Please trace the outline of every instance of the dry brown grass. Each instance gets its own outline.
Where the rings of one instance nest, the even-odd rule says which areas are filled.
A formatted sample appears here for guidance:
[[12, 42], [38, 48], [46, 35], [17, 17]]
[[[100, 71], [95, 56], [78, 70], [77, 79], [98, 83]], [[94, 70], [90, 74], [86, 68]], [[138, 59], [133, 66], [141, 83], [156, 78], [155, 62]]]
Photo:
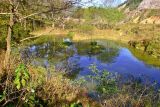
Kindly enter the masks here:
[[140, 101], [138, 105], [138, 101], [136, 101], [130, 94], [129, 96], [126, 92], [126, 94], [119, 94], [115, 96], [114, 96], [111, 98], [103, 101], [102, 106], [105, 107], [128, 107], [129, 105], [133, 107], [143, 107], [143, 106]]
[[[83, 102], [81, 103], [85, 106], [82, 107], [89, 107], [86, 105], [90, 104], [93, 107], [98, 107], [98, 103], [94, 101], [90, 100], [91, 99], [87, 97], [87, 91], [83, 88], [77, 85], [73, 85], [71, 80], [68, 79], [62, 76], [64, 75], [55, 71], [51, 69], [51, 71], [50, 78], [48, 78], [47, 70], [45, 68], [37, 67], [36, 68], [30, 65], [27, 66], [30, 75], [30, 79], [28, 83], [27, 84], [35, 90], [36, 97], [44, 101], [44, 102], [48, 102], [46, 106], [55, 107], [62, 107], [63, 104], [69, 104], [77, 102]], [[3, 104], [8, 103], [11, 101], [15, 101], [18, 100], [18, 98], [22, 98], [23, 99], [19, 99], [21, 101], [21, 104], [25, 103], [21, 100], [23, 100], [24, 95], [23, 94], [24, 92], [21, 93], [21, 89], [20, 91], [17, 91], [13, 82], [14, 74], [16, 67], [22, 62], [16, 57], [15, 59], [13, 56], [10, 64], [10, 68], [6, 75], [3, 74], [3, 83], [0, 84], [0, 86], [2, 86], [6, 87], [8, 91], [7, 94], [8, 95], [7, 98]], [[30, 90], [29, 92], [25, 90], [26, 95], [27, 94], [26, 92], [30, 93]], [[11, 93], [15, 93], [13, 97]], [[22, 93], [22, 96], [18, 96], [21, 95]]]
[[69, 30], [55, 29], [51, 28], [53, 27], [46, 27], [46, 28], [35, 31], [30, 34], [32, 35], [39, 36], [43, 35], [41, 36], [46, 35], [66, 35], [68, 31]]
[[[75, 102], [83, 102], [84, 107], [88, 104], [97, 107], [97, 103], [93, 101], [90, 100], [85, 93], [86, 93], [86, 90], [78, 86], [73, 85], [71, 80], [68, 79], [62, 76], [64, 75], [60, 74], [62, 73], [54, 72], [54, 70], [51, 70], [51, 74], [49, 79], [48, 76], [47, 72], [45, 68], [41, 68], [37, 67], [37, 68], [30, 66], [32, 65], [27, 65], [27, 67], [29, 71], [30, 76], [30, 80], [28, 84], [32, 86], [30, 87], [35, 87], [36, 91], [35, 89], [36, 96], [40, 98], [42, 100], [47, 101], [47, 104], [54, 107], [61, 107], [61, 104], [69, 104]], [[7, 90], [10, 90], [7, 93], [7, 98], [3, 104], [7, 104], [11, 101], [19, 100], [17, 99], [21, 97], [23, 98], [25, 96], [18, 96], [19, 94], [21, 95], [21, 91], [17, 91], [13, 82], [13, 81], [15, 70], [20, 63], [22, 62], [19, 58], [18, 56], [12, 56], [10, 61], [9, 68], [7, 71], [2, 69], [2, 66], [1, 69], [1, 74], [0, 79], [2, 83], [0, 83], [0, 87], [4, 87], [4, 89], [0, 90], [1, 91], [7, 88]], [[0, 58], [3, 59], [4, 59], [5, 52], [4, 51], [2, 52], [1, 50]], [[0, 64], [3, 64], [3, 60], [0, 60]], [[12, 96], [11, 92], [15, 94], [15, 96]], [[20, 102], [23, 103], [23, 102], [24, 101]], [[54, 105], [56, 104], [57, 106]]]
[[[62, 74], [51, 70], [50, 78], [47, 78], [47, 73], [45, 69], [40, 67], [41, 68], [35, 68], [30, 66], [29, 69], [31, 75], [31, 79], [32, 83], [36, 83], [33, 85], [37, 87], [36, 94], [38, 98], [45, 100], [43, 101], [47, 101], [47, 105], [45, 106], [56, 107], [62, 107], [64, 103], [68, 105], [74, 102], [81, 102], [83, 105], [83, 107], [89, 107], [86, 105], [90, 104], [91, 106], [92, 107], [97, 107], [99, 106], [97, 102], [93, 101], [89, 98], [87, 96], [87, 91], [83, 88], [78, 85], [71, 84], [74, 82], [64, 77], [63, 76]], [[41, 83], [37, 83], [37, 81], [41, 81]]]
[[106, 40], [110, 40], [117, 41], [125, 43], [126, 43], [132, 38], [130, 38], [127, 36], [121, 35], [121, 32], [116, 31], [112, 30], [100, 30], [96, 29], [93, 33], [89, 35], [90, 34], [76, 34], [76, 37], [75, 35], [73, 39], [74, 41], [89, 40], [93, 39], [97, 40], [101, 39]]
[[[38, 35], [53, 35], [58, 36], [62, 35], [65, 36], [69, 31], [73, 31], [75, 32], [75, 36], [73, 38], [74, 41], [78, 41], [96, 39], [112, 40], [117, 42], [128, 43], [130, 41], [140, 41], [148, 39], [146, 40], [151, 40], [157, 36], [158, 35], [159, 35], [160, 30], [158, 25], [156, 26], [152, 24], [142, 25], [144, 24], [139, 24], [127, 23], [129, 24], [124, 24], [116, 26], [115, 29], [111, 29], [101, 30], [95, 28], [93, 31], [87, 34], [88, 33], [82, 33], [77, 29], [65, 30], [67, 29], [54, 29], [50, 27], [43, 29], [37, 31], [32, 33], [32, 34], [37, 36]], [[118, 28], [119, 30], [116, 29]]]
[[[108, 29], [110, 30], [104, 30], [94, 29], [94, 31], [89, 34], [88, 32], [88, 34], [84, 33], [80, 33], [76, 30], [78, 29], [73, 29], [71, 30], [75, 32], [75, 36], [73, 38], [74, 41], [80, 41], [87, 40], [96, 39], [96, 40], [98, 39], [111, 40], [120, 42], [125, 43], [127, 43], [132, 40], [139, 40], [139, 41], [149, 37], [150, 36], [142, 35], [134, 35], [129, 33], [125, 33], [127, 32], [127, 28], [121, 28], [123, 29], [119, 31]], [[48, 35], [54, 35], [58, 36], [63, 35], [63, 36], [67, 35], [70, 30], [54, 29], [50, 28], [46, 28], [46, 29], [39, 30], [35, 32], [32, 32], [32, 35], [37, 35], [35, 36], [43, 35], [41, 36]]]
[[[11, 55], [10, 59], [10, 63], [8, 68], [10, 69], [6, 72], [12, 71], [16, 68], [19, 63], [21, 62], [18, 56]], [[5, 56], [5, 51], [4, 50], [0, 50], [0, 74], [3, 70], [4, 71], [3, 65]]]
[[[101, 30], [95, 29], [91, 34], [79, 33], [76, 29], [72, 29], [72, 31], [75, 31], [75, 36], [73, 38], [74, 41], [90, 40], [93, 39], [103, 39], [107, 40], [120, 41], [124, 43], [126, 43], [132, 39], [134, 38], [131, 38], [128, 36], [122, 34], [121, 32], [113, 30]], [[41, 36], [48, 35], [59, 35], [57, 36], [63, 35], [63, 36], [68, 34], [69, 30], [55, 29], [49, 28], [48, 28], [34, 32], [32, 32], [32, 35], [43, 35]]]

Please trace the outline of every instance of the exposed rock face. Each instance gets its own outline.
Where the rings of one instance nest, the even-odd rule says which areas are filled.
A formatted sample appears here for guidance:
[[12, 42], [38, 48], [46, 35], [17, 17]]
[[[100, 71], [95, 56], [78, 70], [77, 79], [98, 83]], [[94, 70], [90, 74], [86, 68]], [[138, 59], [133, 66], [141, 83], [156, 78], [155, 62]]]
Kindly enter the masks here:
[[[127, 0], [129, 1], [124, 3], [120, 5], [119, 5], [118, 9], [121, 11], [123, 11], [126, 15], [126, 19], [125, 17], [124, 22], [131, 22], [135, 23], [148, 24], [160, 24], [160, 0], [143, 0], [142, 2], [138, 2], [137, 7], [138, 5], [138, 7], [132, 10], [129, 8], [133, 8], [131, 7], [135, 5], [132, 4], [132, 6], [131, 3], [133, 3], [135, 2], [132, 2], [136, 0]], [[130, 3], [130, 6], [129, 4], [128, 4], [126, 3]]]
[[160, 0], [143, 0], [140, 4], [138, 8], [139, 10], [148, 9], [160, 9]]
[[139, 23], [143, 24], [160, 24], [160, 17], [158, 16], [151, 16], [151, 17], [144, 20]]

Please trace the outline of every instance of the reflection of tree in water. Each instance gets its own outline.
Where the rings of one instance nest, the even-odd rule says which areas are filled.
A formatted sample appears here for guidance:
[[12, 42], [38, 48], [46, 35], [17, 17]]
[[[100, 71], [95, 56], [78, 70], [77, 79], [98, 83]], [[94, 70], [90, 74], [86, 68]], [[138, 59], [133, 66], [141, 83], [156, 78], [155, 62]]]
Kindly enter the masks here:
[[114, 62], [115, 58], [119, 55], [119, 49], [117, 48], [107, 48], [109, 49], [105, 49], [107, 50], [97, 56], [97, 59], [101, 61], [103, 63], [110, 63]]
[[43, 62], [43, 60], [48, 60], [48, 62], [58, 62], [63, 60], [67, 58], [73, 54], [73, 52], [69, 51], [71, 52], [67, 52], [66, 50], [67, 49], [63, 47], [62, 43], [58, 42], [52, 43], [54, 42], [49, 42], [40, 44], [36, 45], [33, 45], [24, 49], [21, 50], [21, 58], [25, 61], [23, 62], [30, 63], [34, 61], [41, 62]]
[[103, 45], [98, 45], [96, 41], [95, 44], [96, 42], [95, 46], [93, 43], [93, 45], [89, 42], [84, 42], [82, 43], [76, 43], [75, 45], [77, 49], [78, 54], [81, 55], [91, 55], [89, 56], [96, 55], [102, 53], [103, 50], [105, 49]]
[[[91, 46], [89, 42], [87, 43], [76, 43], [73, 45], [67, 48], [63, 47], [64, 46], [60, 43], [56, 42], [55, 43], [51, 42], [40, 44], [31, 46], [22, 50], [21, 55], [22, 53], [22, 59], [29, 60], [30, 62], [28, 63], [33, 63], [33, 65], [43, 66], [44, 65], [44, 61], [46, 61], [50, 64], [48, 65], [56, 65], [56, 70], [62, 72], [66, 73], [68, 77], [72, 78], [72, 79], [76, 78], [79, 73], [82, 69], [83, 68], [80, 68], [79, 60], [80, 60], [78, 56], [81, 55], [90, 55], [88, 52], [90, 48], [91, 50]], [[96, 54], [97, 58], [103, 62], [112, 62], [114, 59], [118, 54], [118, 49], [116, 48], [110, 47], [106, 49], [102, 48], [101, 47], [100, 53]], [[94, 54], [91, 54], [91, 55], [96, 55]]]
[[86, 42], [82, 43], [79, 42], [75, 44], [75, 45], [77, 49], [78, 54], [81, 55], [87, 55], [90, 48], [90, 47], [89, 43], [84, 43]]
[[160, 88], [160, 84], [153, 80], [154, 79], [146, 75], [133, 76], [132, 74], [123, 73], [125, 74], [119, 74], [118, 78], [117, 79], [118, 86], [120, 86], [122, 88], [121, 86], [125, 86], [123, 85], [128, 86], [133, 86], [129, 88], [131, 88], [134, 89], [138, 87], [141, 87], [141, 88], [138, 88], [141, 89], [142, 88], [143, 89], [142, 87], [147, 86], [151, 88], [158, 89], [159, 86]]
[[80, 65], [79, 62], [80, 58], [77, 56], [72, 56], [74, 57], [70, 57], [69, 59], [64, 60], [64, 61], [59, 63], [59, 64], [56, 65], [56, 71], [63, 72], [64, 72], [64, 75], [65, 73], [67, 77], [74, 80], [82, 69], [81, 67], [80, 69]]
[[23, 57], [21, 58], [28, 58], [26, 57], [31, 58], [39, 58], [37, 57], [43, 58], [49, 56], [51, 56], [55, 53], [52, 53], [52, 49], [53, 50], [51, 46], [53, 45], [49, 43], [43, 43], [45, 44], [37, 45], [33, 45], [27, 48], [23, 49], [21, 53]]

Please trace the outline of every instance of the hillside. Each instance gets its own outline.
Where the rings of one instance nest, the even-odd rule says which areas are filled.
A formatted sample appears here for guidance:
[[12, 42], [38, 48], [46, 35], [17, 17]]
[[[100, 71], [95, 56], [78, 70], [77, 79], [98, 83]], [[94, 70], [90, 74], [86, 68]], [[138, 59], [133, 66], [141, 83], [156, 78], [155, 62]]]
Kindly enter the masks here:
[[160, 0], [128, 0], [128, 1], [119, 6], [119, 10], [124, 12], [128, 17], [125, 17], [127, 18], [123, 21], [125, 22], [141, 23], [142, 24], [160, 24]]
[[142, 10], [143, 9], [160, 9], [160, 0], [143, 0], [138, 7], [138, 9]]

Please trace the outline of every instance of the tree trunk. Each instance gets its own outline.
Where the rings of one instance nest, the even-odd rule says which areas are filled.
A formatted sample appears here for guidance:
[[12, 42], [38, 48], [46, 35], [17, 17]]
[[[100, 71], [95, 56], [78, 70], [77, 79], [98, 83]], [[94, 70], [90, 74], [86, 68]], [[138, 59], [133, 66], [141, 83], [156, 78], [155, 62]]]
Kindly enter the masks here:
[[8, 32], [6, 40], [7, 44], [7, 48], [5, 56], [4, 64], [4, 68], [7, 69], [8, 69], [10, 61], [11, 47], [11, 41], [12, 29], [14, 22], [13, 18], [14, 18], [14, 9], [12, 5], [10, 7], [10, 12], [13, 13], [13, 14], [10, 14], [10, 18], [9, 23]]

